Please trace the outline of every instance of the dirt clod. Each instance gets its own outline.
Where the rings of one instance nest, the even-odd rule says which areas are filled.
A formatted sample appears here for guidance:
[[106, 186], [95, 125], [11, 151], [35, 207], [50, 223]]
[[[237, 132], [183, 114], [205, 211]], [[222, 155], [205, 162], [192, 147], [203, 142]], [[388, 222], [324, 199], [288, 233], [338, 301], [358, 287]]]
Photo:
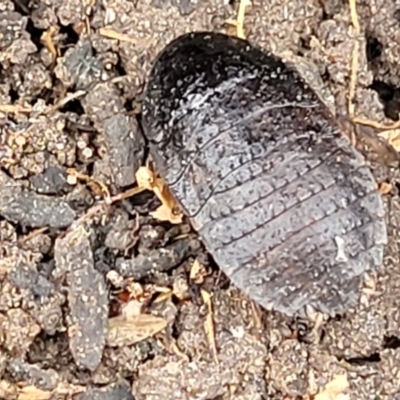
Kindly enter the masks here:
[[56, 277], [62, 277], [65, 273], [68, 287], [68, 299], [71, 318], [68, 329], [71, 351], [78, 365], [93, 371], [97, 368], [101, 360], [107, 329], [108, 316], [107, 312], [108, 302], [106, 286], [104, 278], [94, 267], [92, 251], [87, 233], [82, 228], [78, 228], [65, 237], [56, 241], [55, 245]]
[[109, 161], [116, 186], [119, 187], [129, 186], [135, 183], [135, 173], [141, 164], [143, 159], [144, 140], [142, 136], [136, 119], [131, 117], [121, 114], [108, 118], [104, 123], [104, 131], [106, 138], [106, 143], [108, 152], [110, 159]]
[[18, 183], [7, 177], [4, 173], [0, 173], [0, 215], [10, 221], [19, 223], [24, 226], [36, 228], [49, 226], [53, 228], [63, 228], [69, 226], [73, 221], [75, 217], [75, 213], [67, 203], [63, 199], [52, 197], [47, 197], [43, 195], [39, 195], [31, 191], [23, 189]]
[[158, 272], [166, 272], [181, 264], [184, 260], [198, 252], [200, 248], [200, 243], [195, 239], [190, 241], [184, 240], [177, 241], [160, 249], [157, 249], [145, 254], [141, 254], [131, 259], [118, 258], [116, 261], [116, 269], [122, 276], [132, 278], [136, 280], [142, 279], [152, 273]]
[[124, 381], [121, 381], [114, 384], [112, 384], [100, 389], [94, 388], [89, 388], [84, 392], [76, 396], [77, 400], [134, 400], [130, 390], [130, 386], [128, 382]]

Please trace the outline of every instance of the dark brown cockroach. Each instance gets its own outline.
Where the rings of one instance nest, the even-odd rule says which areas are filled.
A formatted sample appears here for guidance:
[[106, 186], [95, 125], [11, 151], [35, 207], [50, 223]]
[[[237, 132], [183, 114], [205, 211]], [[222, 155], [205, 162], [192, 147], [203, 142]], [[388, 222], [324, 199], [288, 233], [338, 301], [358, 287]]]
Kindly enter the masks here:
[[343, 129], [314, 92], [291, 66], [243, 40], [216, 33], [201, 32], [183, 35], [171, 43], [156, 58], [146, 89], [143, 104], [143, 127], [157, 169], [216, 262], [229, 278], [252, 299], [266, 309], [274, 309], [290, 316], [301, 313], [308, 308], [330, 315], [341, 313], [357, 302], [364, 275], [381, 265], [387, 237], [383, 202], [375, 180], [363, 157], [343, 134]]

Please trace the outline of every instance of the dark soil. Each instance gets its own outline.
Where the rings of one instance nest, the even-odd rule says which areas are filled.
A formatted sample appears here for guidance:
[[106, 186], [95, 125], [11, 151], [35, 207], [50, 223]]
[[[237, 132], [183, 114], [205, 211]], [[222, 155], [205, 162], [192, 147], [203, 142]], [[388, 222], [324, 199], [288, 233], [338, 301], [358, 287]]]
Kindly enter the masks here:
[[[233, 31], [224, 21], [235, 18], [237, 2], [225, 0], [0, 0], [0, 399], [134, 399], [141, 400], [238, 399], [311, 399], [338, 375], [344, 375], [349, 383], [346, 399], [400, 399], [400, 242], [399, 171], [383, 162], [382, 156], [372, 151], [365, 152], [379, 183], [387, 183], [385, 198], [390, 239], [384, 264], [377, 274], [369, 276], [357, 307], [315, 329], [309, 321], [290, 320], [277, 313], [258, 310], [223, 276], [189, 226], [159, 222], [148, 215], [160, 205], [153, 193], [144, 191], [125, 198], [122, 194], [136, 186], [135, 173], [149, 158], [140, 126], [140, 97], [153, 59], [166, 44], [184, 32], [199, 30]], [[354, 29], [347, 0], [253, 0], [246, 13], [244, 28], [249, 40], [279, 55], [296, 61], [312, 85], [323, 86], [327, 103], [334, 104], [338, 114], [346, 115], [354, 45], [359, 42], [358, 74], [354, 102], [356, 116], [386, 124], [400, 119], [400, 3], [392, 0], [361, 0], [356, 3], [361, 33]], [[316, 400], [330, 399], [323, 394]]]

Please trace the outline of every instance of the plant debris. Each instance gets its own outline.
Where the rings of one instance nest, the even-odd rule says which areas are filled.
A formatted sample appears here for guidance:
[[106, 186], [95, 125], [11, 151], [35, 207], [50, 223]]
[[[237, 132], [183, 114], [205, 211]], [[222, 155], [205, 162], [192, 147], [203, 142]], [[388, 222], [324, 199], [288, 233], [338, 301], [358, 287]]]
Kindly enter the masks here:
[[162, 203], [160, 207], [158, 207], [156, 211], [149, 213], [152, 217], [161, 221], [168, 221], [174, 224], [178, 224], [182, 223], [183, 215], [182, 211], [177, 212], [178, 205], [163, 180], [156, 175], [156, 174], [146, 167], [141, 167], [136, 173], [136, 179], [139, 187], [142, 187], [153, 192]]
[[137, 343], [155, 335], [167, 327], [167, 322], [164, 318], [160, 318], [149, 314], [138, 314], [140, 315], [126, 316], [118, 316], [110, 319], [108, 331], [107, 342], [109, 346], [128, 346]]
[[0, 215], [8, 220], [28, 227], [39, 228], [48, 226], [52, 228], [62, 228], [66, 227], [72, 223], [76, 215], [73, 210], [66, 201], [61, 198], [49, 197], [37, 194], [32, 191], [24, 189], [19, 183], [10, 178], [4, 173], [0, 171]]
[[315, 395], [315, 400], [350, 400], [349, 395], [343, 393], [349, 386], [346, 375], [339, 375], [334, 377], [332, 381], [327, 384], [326, 385], [323, 391]]

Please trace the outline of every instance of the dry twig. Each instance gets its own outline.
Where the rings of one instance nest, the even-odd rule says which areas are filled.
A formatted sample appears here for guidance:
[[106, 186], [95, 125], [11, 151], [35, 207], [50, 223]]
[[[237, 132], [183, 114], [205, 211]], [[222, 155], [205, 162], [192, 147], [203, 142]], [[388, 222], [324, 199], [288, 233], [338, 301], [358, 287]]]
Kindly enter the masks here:
[[134, 44], [138, 44], [139, 41], [137, 39], [133, 38], [126, 34], [120, 33], [110, 28], [100, 28], [99, 31], [100, 35], [101, 35], [109, 39], [111, 39], [124, 42], [128, 42]]
[[84, 181], [91, 189], [95, 194], [99, 195], [104, 196], [106, 203], [109, 203], [110, 201], [111, 196], [109, 190], [106, 185], [99, 181], [85, 174], [82, 174], [72, 168], [68, 168], [66, 173], [74, 177], [79, 180]]
[[244, 22], [246, 10], [246, 6], [247, 7], [251, 5], [251, 1], [249, 0], [240, 0], [239, 3], [237, 16], [235, 20], [230, 19], [225, 22], [229, 24], [236, 27], [236, 36], [242, 39], [246, 39], [246, 35], [244, 31]]
[[378, 130], [387, 131], [400, 129], [400, 120], [392, 124], [382, 124], [378, 122], [372, 120], [360, 118], [359, 117], [355, 117], [351, 119], [354, 123], [366, 126], [377, 129]]
[[52, 114], [59, 109], [63, 107], [68, 103], [86, 94], [86, 91], [82, 90], [80, 90], [73, 93], [69, 93], [64, 97], [59, 100], [55, 105], [49, 108], [46, 112], [47, 116]]
[[136, 187], [131, 189], [130, 189], [125, 192], [110, 197], [107, 201], [103, 201], [97, 204], [92, 207], [80, 217], [70, 226], [69, 231], [74, 229], [81, 224], [89, 220], [90, 218], [104, 210], [107, 207], [116, 202], [133, 196], [147, 189], [140, 187]]
[[24, 113], [29, 113], [33, 110], [32, 109], [31, 107], [24, 107], [17, 104], [15, 105], [7, 104], [3, 104], [5, 105], [0, 104], [0, 113], [4, 113], [6, 114], [11, 113], [15, 114]]
[[59, 56], [59, 52], [56, 48], [53, 39], [54, 35], [58, 34], [59, 28], [55, 26], [50, 26], [41, 36], [40, 40], [41, 42], [46, 48], [48, 50], [52, 57], [52, 69], [56, 62], [57, 57]]
[[350, 11], [351, 15], [352, 24], [354, 28], [357, 38], [354, 44], [353, 53], [352, 51], [351, 67], [350, 80], [348, 98], [348, 113], [350, 117], [353, 117], [355, 112], [355, 107], [354, 103], [355, 91], [357, 83], [357, 80], [359, 61], [360, 43], [358, 38], [360, 33], [360, 28], [356, 6], [356, 0], [349, 0]]
[[211, 298], [210, 294], [206, 291], [202, 289], [201, 292], [202, 298], [208, 309], [208, 312], [204, 326], [207, 338], [216, 363], [217, 365], [219, 362], [217, 355], [217, 352], [215, 338], [215, 331], [213, 318], [213, 314]]

